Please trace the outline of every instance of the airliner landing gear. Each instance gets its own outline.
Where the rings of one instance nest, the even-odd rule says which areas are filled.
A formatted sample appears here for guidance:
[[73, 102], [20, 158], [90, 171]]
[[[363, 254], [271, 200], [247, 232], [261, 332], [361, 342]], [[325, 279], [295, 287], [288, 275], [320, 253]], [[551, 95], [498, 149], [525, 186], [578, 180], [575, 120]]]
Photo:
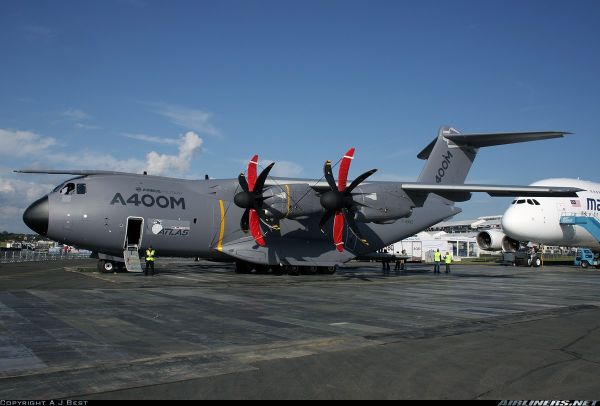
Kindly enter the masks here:
[[98, 267], [99, 272], [104, 273], [109, 273], [114, 272], [115, 268], [115, 264], [111, 261], [105, 260], [99, 260], [97, 265]]

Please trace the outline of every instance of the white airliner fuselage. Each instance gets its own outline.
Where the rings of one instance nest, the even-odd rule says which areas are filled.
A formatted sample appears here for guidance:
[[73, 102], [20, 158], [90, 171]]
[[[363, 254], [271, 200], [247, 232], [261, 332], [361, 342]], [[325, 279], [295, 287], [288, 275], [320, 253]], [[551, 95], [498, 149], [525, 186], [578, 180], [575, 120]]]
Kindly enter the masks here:
[[548, 245], [588, 247], [595, 251], [600, 250], [600, 242], [588, 231], [579, 225], [560, 224], [561, 217], [566, 215], [594, 217], [600, 220], [600, 184], [584, 180], [560, 178], [541, 180], [531, 185], [540, 186], [547, 185], [576, 187], [584, 190], [577, 193], [577, 198], [570, 197], [566, 198], [560, 197], [542, 197], [530, 198], [520, 197], [514, 200], [502, 217], [502, 226], [504, 233], [515, 240], [522, 241], [528, 241]]

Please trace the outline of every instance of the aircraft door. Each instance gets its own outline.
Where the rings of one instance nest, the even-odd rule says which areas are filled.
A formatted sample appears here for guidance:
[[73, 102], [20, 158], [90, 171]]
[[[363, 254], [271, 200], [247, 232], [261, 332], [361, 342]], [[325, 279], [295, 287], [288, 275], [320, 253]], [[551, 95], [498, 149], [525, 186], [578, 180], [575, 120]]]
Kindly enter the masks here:
[[135, 245], [139, 247], [141, 245], [143, 234], [143, 218], [137, 217], [128, 217], [127, 220], [125, 241], [124, 242], [124, 250], [129, 246]]

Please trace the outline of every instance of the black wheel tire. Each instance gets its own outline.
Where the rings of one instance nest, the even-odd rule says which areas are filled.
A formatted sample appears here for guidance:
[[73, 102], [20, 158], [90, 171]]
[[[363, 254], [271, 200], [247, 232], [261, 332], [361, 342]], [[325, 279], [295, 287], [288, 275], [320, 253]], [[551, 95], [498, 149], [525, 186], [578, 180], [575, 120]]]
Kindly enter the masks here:
[[536, 267], [540, 267], [542, 262], [540, 257], [535, 257], [533, 261], [533, 266]]
[[252, 269], [252, 265], [249, 263], [244, 262], [240, 261], [236, 261], [235, 266], [235, 271], [236, 273], [245, 274], [251, 273]]
[[589, 267], [590, 264], [586, 261], [582, 261], [581, 263], [581, 267], [585, 269]]
[[287, 267], [287, 270], [289, 275], [296, 276], [300, 275], [300, 267], [295, 265], [291, 265]]
[[112, 261], [100, 260], [99, 263], [99, 268], [101, 273], [110, 273], [114, 272], [115, 269], [114, 264]]

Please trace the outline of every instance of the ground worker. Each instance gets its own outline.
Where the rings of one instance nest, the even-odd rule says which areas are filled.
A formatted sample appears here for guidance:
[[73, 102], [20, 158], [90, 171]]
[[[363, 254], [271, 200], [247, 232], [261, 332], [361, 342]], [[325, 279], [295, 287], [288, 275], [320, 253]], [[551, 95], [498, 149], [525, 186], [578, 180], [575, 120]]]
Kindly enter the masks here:
[[149, 268], [151, 268], [152, 275], [156, 274], [155, 273], [154, 267], [155, 255], [155, 250], [154, 250], [151, 245], [146, 251], [145, 259], [146, 263], [144, 273], [145, 276], [147, 276], [149, 272]]
[[445, 273], [450, 273], [450, 266], [452, 262], [453, 257], [452, 256], [449, 252], [446, 252], [446, 254], [444, 257], [446, 269], [445, 268]]
[[440, 273], [440, 266], [441, 258], [441, 254], [439, 251], [439, 249], [438, 248], [434, 254], [434, 273]]

